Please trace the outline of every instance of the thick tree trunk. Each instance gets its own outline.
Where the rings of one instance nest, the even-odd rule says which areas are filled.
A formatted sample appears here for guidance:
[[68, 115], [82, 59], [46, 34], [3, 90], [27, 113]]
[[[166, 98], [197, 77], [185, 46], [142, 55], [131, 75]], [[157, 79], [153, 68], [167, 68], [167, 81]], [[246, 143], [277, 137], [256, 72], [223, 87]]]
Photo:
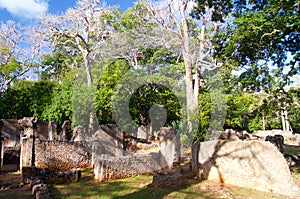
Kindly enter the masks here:
[[[185, 69], [186, 75], [185, 73], [186, 91], [187, 115], [188, 127], [188, 133], [192, 134], [194, 130], [193, 127], [192, 114], [197, 110], [198, 104], [198, 98], [199, 88], [195, 89], [195, 87], [197, 87], [199, 83], [196, 76], [196, 79], [195, 84], [193, 83], [192, 62], [190, 46], [189, 42], [189, 38], [187, 21], [185, 15], [186, 6], [185, 4], [181, 10], [182, 24], [182, 36], [183, 54]], [[196, 73], [197, 77], [198, 73]]]

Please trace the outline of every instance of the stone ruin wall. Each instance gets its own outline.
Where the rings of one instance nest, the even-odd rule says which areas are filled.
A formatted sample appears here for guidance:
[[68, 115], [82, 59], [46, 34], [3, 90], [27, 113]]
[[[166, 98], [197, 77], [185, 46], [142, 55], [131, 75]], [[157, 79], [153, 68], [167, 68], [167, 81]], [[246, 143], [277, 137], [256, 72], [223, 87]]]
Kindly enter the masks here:
[[26, 184], [33, 180], [33, 179], [37, 179], [41, 182], [47, 184], [61, 184], [73, 182], [79, 182], [79, 181], [81, 177], [81, 170], [78, 168], [74, 168], [69, 170], [63, 171], [58, 171], [53, 169], [43, 168], [44, 169], [33, 167], [23, 167], [22, 170], [21, 181]]
[[160, 157], [159, 153], [153, 153], [144, 155], [138, 154], [129, 156], [115, 157], [111, 156], [103, 155], [96, 160], [94, 166], [94, 170], [95, 178], [100, 181], [107, 181], [116, 179], [120, 179], [135, 176], [141, 174], [148, 174], [161, 169], [162, 167], [160, 164]]
[[[141, 174], [154, 173], [152, 172], [158, 171], [164, 168], [171, 167], [174, 163], [179, 162], [180, 158], [180, 134], [177, 130], [170, 128], [162, 128], [160, 132], [160, 148], [161, 148], [158, 152], [154, 152], [147, 154], [131, 154], [126, 151], [123, 152], [124, 155], [121, 156], [120, 149], [116, 143], [107, 138], [107, 142], [95, 142], [95, 144], [92, 148], [92, 165], [94, 169], [95, 178], [100, 181], [104, 181], [129, 177], [134, 176]], [[103, 131], [98, 133], [98, 137], [107, 137], [107, 134]], [[106, 151], [115, 151], [115, 154], [110, 153], [105, 155]], [[104, 148], [109, 148], [109, 150], [102, 149]], [[115, 148], [114, 150], [111, 149]]]
[[91, 163], [91, 154], [82, 144], [74, 142], [50, 141], [43, 141], [35, 144], [35, 166], [38, 168], [48, 168], [60, 170], [68, 170], [74, 168], [83, 168], [90, 167]]
[[[25, 167], [30, 167], [45, 168], [61, 170], [68, 170], [74, 168], [78, 168], [89, 167], [91, 164], [91, 154], [83, 144], [79, 142], [74, 142], [54, 140], [50, 140], [48, 139], [57, 137], [56, 130], [56, 125], [50, 122], [48, 123], [42, 123], [44, 125], [37, 125], [41, 123], [39, 123], [33, 118], [24, 118], [18, 122], [24, 127], [24, 132], [21, 138], [21, 153], [20, 168]], [[50, 129], [48, 134], [46, 130]]]
[[4, 139], [4, 146], [7, 147], [15, 147], [20, 144], [20, 135], [23, 130], [23, 127], [19, 125], [17, 120], [9, 119], [1, 119], [0, 121], [4, 122], [1, 130], [2, 136]]

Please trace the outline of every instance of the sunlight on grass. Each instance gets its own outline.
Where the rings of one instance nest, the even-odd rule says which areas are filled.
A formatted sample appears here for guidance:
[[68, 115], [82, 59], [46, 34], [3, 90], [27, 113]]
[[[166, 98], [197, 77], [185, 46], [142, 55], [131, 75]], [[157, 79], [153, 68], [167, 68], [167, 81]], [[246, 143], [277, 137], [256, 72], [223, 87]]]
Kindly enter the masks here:
[[201, 197], [203, 196], [201, 191], [197, 191], [194, 186], [190, 186], [187, 188], [176, 191], [160, 189], [146, 188], [141, 188], [141, 184], [151, 183], [152, 179], [152, 176], [145, 175], [124, 179], [107, 182], [98, 182], [93, 179], [92, 170], [90, 169], [86, 169], [82, 171], [82, 179], [77, 183], [72, 183], [61, 185], [50, 185], [54, 198], [71, 199], [97, 199], [126, 198], [130, 199], [139, 198], [177, 198], [181, 199], [190, 198], [209, 198], [207, 197]]
[[53, 191], [54, 198], [77, 199], [82, 198], [88, 198], [93, 199], [99, 198], [103, 199], [110, 198], [140, 198], [143, 196], [149, 198], [154, 198], [158, 197], [161, 198], [170, 192], [166, 190], [156, 190], [149, 188], [140, 188], [140, 184], [150, 183], [152, 180], [152, 176], [138, 176], [131, 178], [124, 179], [107, 182], [98, 182], [94, 180], [91, 169], [87, 169], [82, 171], [82, 180], [78, 183], [72, 183], [61, 185], [51, 185], [52, 193]]
[[[147, 198], [154, 199], [178, 199], [207, 198], [205, 199], [214, 198], [220, 198], [220, 195], [216, 195], [213, 191], [206, 190], [204, 192], [200, 185], [207, 184], [209, 183], [205, 181], [200, 183], [194, 182], [187, 182], [188, 186], [177, 190], [169, 190], [149, 188], [149, 187], [143, 189], [141, 185], [152, 182], [152, 176], [146, 175], [138, 176], [130, 178], [117, 180], [106, 182], [97, 182], [94, 178], [92, 169], [84, 169], [82, 172], [82, 177], [80, 182], [61, 185], [49, 185], [55, 199], [61, 198], [62, 199], [116, 199], [120, 198], [131, 199]], [[231, 186], [226, 186], [226, 189], [235, 195], [244, 198], [277, 198], [275, 194], [256, 191], [257, 190]], [[296, 174], [300, 175], [297, 170]]]
[[288, 150], [284, 150], [284, 154], [293, 155], [300, 155], [300, 151]]

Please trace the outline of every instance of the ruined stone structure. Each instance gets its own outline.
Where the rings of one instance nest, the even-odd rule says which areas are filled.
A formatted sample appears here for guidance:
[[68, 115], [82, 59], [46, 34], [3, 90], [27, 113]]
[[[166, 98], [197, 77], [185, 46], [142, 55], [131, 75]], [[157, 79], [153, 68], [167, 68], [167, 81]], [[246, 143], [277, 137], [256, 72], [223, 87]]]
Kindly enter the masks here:
[[278, 129], [275, 129], [271, 130], [258, 130], [253, 132], [253, 135], [257, 136], [261, 138], [263, 141], [267, 136], [282, 135], [284, 137], [288, 137], [293, 136], [293, 132], [291, 131], [285, 131]]
[[157, 172], [159, 173], [154, 174], [153, 176], [153, 180], [151, 186], [152, 187], [162, 189], [177, 189], [181, 187], [182, 187], [183, 183], [183, 175], [178, 173], [173, 172], [165, 173]]
[[68, 170], [62, 171], [58, 171], [53, 169], [43, 168], [44, 169], [33, 167], [23, 167], [22, 170], [21, 181], [26, 184], [30, 183], [32, 179], [37, 179], [41, 182], [47, 184], [62, 184], [72, 182], [79, 182], [79, 181], [81, 177], [81, 171], [79, 168], [75, 169], [75, 168]]
[[[108, 134], [104, 135], [107, 137], [102, 139], [99, 145], [100, 141], [95, 141], [94, 144], [92, 154], [92, 163], [94, 170], [95, 178], [100, 181], [105, 181], [115, 179], [124, 178], [141, 174], [152, 173], [155, 171], [158, 171], [164, 168], [172, 166], [174, 163], [179, 161], [180, 157], [180, 137], [179, 132], [174, 129], [170, 128], [162, 128], [159, 135], [160, 143], [160, 149], [158, 152], [154, 152], [146, 154], [132, 154], [126, 151], [120, 152], [121, 146], [112, 139]], [[115, 131], [115, 137], [117, 133], [118, 135], [118, 131]], [[106, 142], [103, 142], [103, 139], [105, 139]], [[103, 145], [105, 143], [108, 145]]]
[[95, 179], [102, 181], [106, 181], [130, 177], [140, 174], [152, 173], [152, 172], [160, 170], [166, 162], [160, 162], [160, 153], [152, 153], [150, 154], [144, 154], [146, 155], [139, 154], [123, 156], [116, 157], [104, 154], [95, 159], [94, 165], [94, 169]]
[[85, 128], [82, 126], [76, 126], [73, 131], [73, 135], [71, 139], [72, 141], [79, 142], [85, 141], [85, 135], [84, 137], [85, 132]]
[[71, 121], [70, 120], [66, 120], [62, 125], [62, 130], [60, 134], [58, 139], [62, 141], [70, 141], [72, 137], [71, 125]]
[[143, 126], [143, 125], [139, 127], [137, 131], [137, 138], [146, 139], [148, 139], [150, 136], [150, 130], [149, 126]]
[[48, 123], [48, 130], [49, 140], [58, 140], [57, 130], [57, 126], [56, 122], [52, 121]]
[[85, 168], [91, 166], [91, 155], [89, 151], [80, 143], [65, 142], [59, 141], [48, 141], [44, 142], [35, 143], [35, 160], [34, 165], [39, 168], [50, 168], [60, 170], [68, 170], [74, 168]]
[[223, 183], [265, 191], [270, 191], [281, 194], [294, 195], [300, 194], [299, 189], [293, 182], [291, 174], [286, 161], [283, 156], [272, 143], [268, 142], [254, 141], [232, 141], [214, 140], [216, 141], [199, 142], [195, 142], [192, 147], [192, 160], [193, 170], [197, 172], [199, 177], [206, 180], [215, 180]]
[[3, 120], [0, 120], [3, 124], [2, 129], [2, 136], [4, 140], [4, 146], [7, 147], [16, 147], [20, 142], [20, 135], [23, 130], [22, 126], [19, 125], [17, 120], [7, 119], [6, 120], [2, 119]]
[[45, 136], [40, 134], [37, 127], [37, 121], [33, 118], [24, 118], [18, 122], [24, 127], [24, 132], [21, 138], [21, 152], [20, 169], [22, 170], [23, 167], [29, 167], [48, 168], [61, 170], [65, 170], [73, 168], [80, 168], [90, 166], [90, 162], [91, 158], [90, 152], [80, 143], [70, 142], [66, 142], [51, 140], [53, 141], [45, 140]]
[[74, 182], [79, 182], [79, 181], [81, 177], [81, 173], [80, 169], [74, 169], [66, 171], [57, 171], [50, 169], [41, 169], [34, 167], [23, 167], [22, 170], [21, 181], [25, 184], [29, 184], [32, 193], [36, 199], [51, 199], [52, 197], [51, 193], [47, 185], [48, 184], [60, 184]]

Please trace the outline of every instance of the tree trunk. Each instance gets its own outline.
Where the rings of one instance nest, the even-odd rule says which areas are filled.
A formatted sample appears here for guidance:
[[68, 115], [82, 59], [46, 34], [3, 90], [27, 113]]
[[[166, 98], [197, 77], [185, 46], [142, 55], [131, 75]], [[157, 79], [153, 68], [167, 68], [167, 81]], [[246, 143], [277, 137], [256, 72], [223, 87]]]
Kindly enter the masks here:
[[288, 117], [288, 113], [286, 109], [286, 107], [284, 107], [284, 113], [285, 123], [286, 131], [292, 131], [292, 129], [290, 125]]
[[[89, 97], [92, 98], [92, 99], [89, 100], [90, 104], [88, 104], [89, 115], [89, 119], [88, 132], [89, 134], [93, 133], [94, 129], [94, 123], [95, 121], [93, 103], [93, 96], [92, 93], [89, 93]], [[90, 65], [89, 56], [88, 56], [89, 54], [86, 49], [82, 54], [85, 56], [83, 56], [85, 68], [86, 73], [87, 83], [88, 87], [91, 88], [92, 84], [92, 78]]]
[[281, 113], [282, 127], [283, 131], [286, 131], [286, 126], [284, 114], [284, 112], [282, 109]]
[[[198, 89], [194, 89], [193, 80], [192, 65], [191, 52], [189, 44], [189, 38], [187, 21], [185, 15], [185, 11], [187, 7], [186, 3], [181, 10], [182, 24], [182, 32], [181, 37], [182, 35], [183, 55], [183, 56], [185, 68], [186, 75], [185, 73], [186, 91], [186, 97], [187, 109], [188, 133], [193, 133], [193, 130], [192, 115], [195, 111], [197, 109], [198, 103]], [[199, 84], [199, 81], [194, 83]]]

